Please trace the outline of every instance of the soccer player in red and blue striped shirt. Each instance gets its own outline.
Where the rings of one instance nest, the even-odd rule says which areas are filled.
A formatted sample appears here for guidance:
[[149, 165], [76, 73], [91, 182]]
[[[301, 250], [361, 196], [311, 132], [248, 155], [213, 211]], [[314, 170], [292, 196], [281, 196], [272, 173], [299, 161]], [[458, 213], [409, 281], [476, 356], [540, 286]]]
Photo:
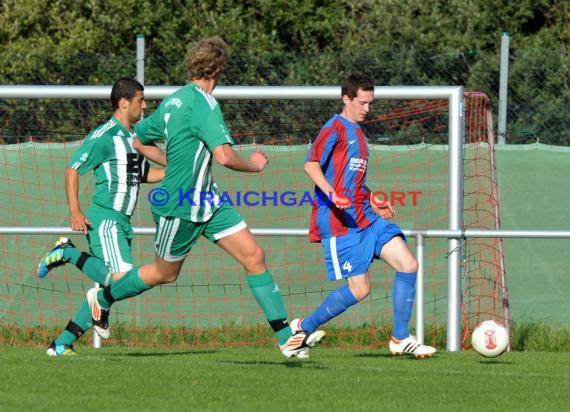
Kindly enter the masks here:
[[395, 214], [391, 204], [370, 199], [371, 192], [366, 185], [366, 177], [368, 157], [368, 143], [360, 123], [365, 120], [374, 98], [374, 85], [372, 79], [362, 74], [352, 74], [342, 83], [341, 90], [343, 108], [340, 114], [335, 114], [321, 129], [310, 149], [304, 169], [315, 184], [316, 197], [312, 210], [309, 238], [311, 242], [320, 242], [324, 248], [325, 262], [329, 280], [346, 279], [347, 283], [331, 292], [316, 310], [304, 319], [294, 319], [290, 327], [310, 333], [368, 296], [370, 292], [370, 267], [373, 259], [382, 259], [396, 271], [393, 292], [394, 327], [388, 349], [394, 354], [407, 354], [418, 357], [430, 357], [436, 352], [436, 348], [418, 343], [415, 337], [410, 334], [408, 326], [414, 301], [418, 262], [409, 249], [401, 229], [389, 221]]

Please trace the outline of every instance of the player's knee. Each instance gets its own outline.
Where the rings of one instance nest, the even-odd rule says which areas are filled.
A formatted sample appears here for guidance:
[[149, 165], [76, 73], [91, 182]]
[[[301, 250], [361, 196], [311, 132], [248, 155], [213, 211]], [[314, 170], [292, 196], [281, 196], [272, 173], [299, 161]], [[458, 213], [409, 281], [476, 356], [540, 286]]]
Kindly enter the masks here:
[[369, 288], [367, 289], [359, 290], [355, 295], [355, 297], [359, 302], [363, 300], [368, 297], [370, 293], [370, 289]]
[[145, 265], [139, 269], [139, 275], [144, 282], [148, 285], [153, 287], [158, 285], [172, 283], [176, 281], [179, 275], [180, 271], [180, 265], [151, 264], [153, 265]]
[[172, 283], [176, 281], [178, 277], [179, 273], [179, 271], [166, 270], [163, 270], [158, 273], [157, 281], [156, 284], [163, 284]]
[[360, 302], [361, 301], [369, 296], [370, 292], [370, 285], [359, 285], [357, 286], [351, 286], [350, 289], [356, 300]]
[[242, 264], [247, 273], [258, 273], [261, 271], [265, 271], [265, 253], [262, 247], [257, 244], [255, 246], [245, 252], [242, 257]]
[[404, 262], [403, 266], [402, 271], [408, 273], [417, 273], [419, 266], [417, 259], [413, 257], [412, 257], [405, 262]]

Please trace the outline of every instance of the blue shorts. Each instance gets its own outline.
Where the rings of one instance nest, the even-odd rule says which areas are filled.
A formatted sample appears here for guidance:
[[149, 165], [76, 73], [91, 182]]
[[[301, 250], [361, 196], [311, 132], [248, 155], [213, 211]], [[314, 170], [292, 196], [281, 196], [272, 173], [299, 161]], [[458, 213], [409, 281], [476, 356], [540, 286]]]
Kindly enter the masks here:
[[321, 242], [324, 248], [325, 262], [327, 272], [329, 280], [338, 280], [361, 274], [367, 273], [374, 258], [379, 258], [383, 246], [396, 236], [400, 236], [405, 240], [403, 233], [398, 226], [382, 219], [377, 219], [376, 221], [361, 231], [338, 237], [324, 238]]

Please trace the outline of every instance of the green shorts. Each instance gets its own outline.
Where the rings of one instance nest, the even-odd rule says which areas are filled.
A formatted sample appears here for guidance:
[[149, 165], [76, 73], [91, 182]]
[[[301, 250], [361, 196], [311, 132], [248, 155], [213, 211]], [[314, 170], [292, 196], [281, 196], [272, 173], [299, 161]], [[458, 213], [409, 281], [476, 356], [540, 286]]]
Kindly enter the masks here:
[[92, 207], [86, 214], [91, 223], [88, 229], [87, 236], [91, 254], [96, 257], [104, 261], [112, 273], [120, 273], [129, 271], [133, 266], [131, 246], [133, 235], [133, 230], [128, 217], [124, 216], [119, 218], [108, 211], [102, 214], [102, 211]]
[[153, 213], [156, 225], [155, 244], [155, 253], [165, 261], [174, 262], [184, 260], [201, 235], [205, 237], [210, 241], [214, 242], [233, 234], [247, 227], [247, 225], [240, 214], [234, 209], [227, 205], [222, 205], [214, 214], [208, 222], [199, 223], [174, 217], [164, 217]]

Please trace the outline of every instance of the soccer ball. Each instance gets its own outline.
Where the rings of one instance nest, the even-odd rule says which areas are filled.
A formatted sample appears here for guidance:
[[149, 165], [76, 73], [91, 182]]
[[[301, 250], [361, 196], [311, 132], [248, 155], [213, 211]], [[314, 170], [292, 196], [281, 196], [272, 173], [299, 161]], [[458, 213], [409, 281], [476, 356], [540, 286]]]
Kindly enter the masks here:
[[493, 320], [487, 320], [478, 324], [473, 331], [471, 338], [473, 348], [482, 356], [490, 358], [497, 357], [506, 351], [509, 343], [509, 338], [507, 329], [501, 324]]

